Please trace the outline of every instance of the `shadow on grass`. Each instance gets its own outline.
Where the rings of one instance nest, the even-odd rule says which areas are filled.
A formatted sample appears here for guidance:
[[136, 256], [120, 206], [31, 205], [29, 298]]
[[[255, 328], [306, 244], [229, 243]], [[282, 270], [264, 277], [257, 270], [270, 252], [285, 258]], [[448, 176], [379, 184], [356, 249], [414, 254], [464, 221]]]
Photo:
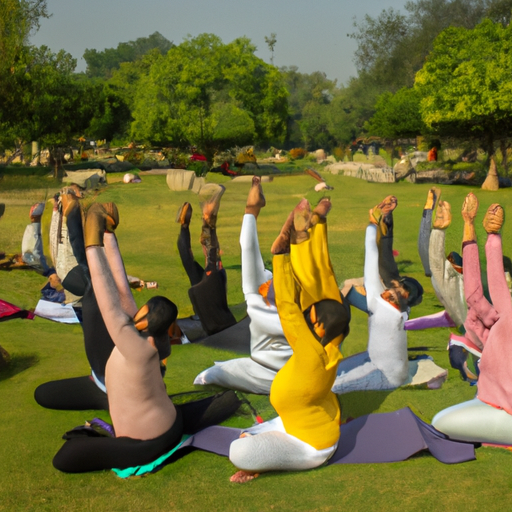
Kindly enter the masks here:
[[405, 273], [407, 270], [407, 268], [414, 264], [414, 262], [410, 260], [401, 260], [396, 262], [400, 274], [401, 274]]
[[24, 371], [29, 368], [36, 365], [39, 361], [39, 359], [36, 355], [25, 354], [19, 355], [12, 356], [10, 362], [4, 367], [0, 368], [0, 381], [6, 380], [13, 377], [15, 375]]
[[379, 391], [370, 391], [366, 390], [348, 393], [344, 395], [338, 395], [342, 414], [342, 419], [346, 420], [349, 417], [355, 418], [361, 416], [372, 413], [379, 410], [379, 409], [390, 393], [391, 393], [395, 390]]
[[241, 270], [241, 264], [234, 264], [232, 265], [223, 265], [224, 270], [225, 269], [232, 270]]

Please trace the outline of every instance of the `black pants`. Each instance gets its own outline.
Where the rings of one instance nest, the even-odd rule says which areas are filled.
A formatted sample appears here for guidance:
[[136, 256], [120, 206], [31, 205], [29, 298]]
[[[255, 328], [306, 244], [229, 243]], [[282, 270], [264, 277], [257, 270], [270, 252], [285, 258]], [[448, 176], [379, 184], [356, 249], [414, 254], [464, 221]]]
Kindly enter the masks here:
[[217, 333], [235, 324], [236, 320], [229, 309], [227, 301], [227, 282], [225, 270], [221, 267], [218, 255], [218, 241], [215, 228], [203, 227], [203, 231], [208, 230], [207, 235], [211, 242], [205, 249], [207, 258], [207, 265], [205, 270], [195, 261], [191, 247], [189, 227], [182, 227], [178, 239], [178, 248], [182, 263], [191, 284], [189, 295], [195, 314], [199, 316], [202, 327], [208, 335]]
[[173, 448], [180, 442], [183, 432], [183, 425], [181, 413], [177, 411], [176, 421], [168, 431], [156, 438], [149, 440], [139, 440], [126, 437], [111, 438], [107, 437], [80, 437], [67, 440], [55, 456], [53, 460], [54, 467], [62, 472], [77, 473], [117, 468], [121, 469], [150, 463]]
[[388, 288], [392, 287], [391, 281], [400, 279], [400, 276], [393, 253], [393, 214], [391, 213], [384, 217], [382, 221], [387, 229], [387, 232], [381, 235], [379, 241], [379, 272], [385, 286]]

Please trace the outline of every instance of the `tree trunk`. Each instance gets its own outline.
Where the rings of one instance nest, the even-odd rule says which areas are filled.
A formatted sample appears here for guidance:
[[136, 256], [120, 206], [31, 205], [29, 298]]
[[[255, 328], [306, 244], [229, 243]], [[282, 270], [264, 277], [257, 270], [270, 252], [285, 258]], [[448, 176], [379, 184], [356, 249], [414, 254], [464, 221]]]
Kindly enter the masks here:
[[508, 176], [508, 149], [510, 149], [511, 145], [509, 141], [505, 139], [501, 139], [500, 142], [500, 149], [502, 156], [502, 165], [505, 170], [505, 171]]
[[64, 175], [63, 162], [63, 156], [62, 149], [59, 147], [55, 148], [50, 148], [50, 164], [54, 169], [54, 179], [61, 181]]

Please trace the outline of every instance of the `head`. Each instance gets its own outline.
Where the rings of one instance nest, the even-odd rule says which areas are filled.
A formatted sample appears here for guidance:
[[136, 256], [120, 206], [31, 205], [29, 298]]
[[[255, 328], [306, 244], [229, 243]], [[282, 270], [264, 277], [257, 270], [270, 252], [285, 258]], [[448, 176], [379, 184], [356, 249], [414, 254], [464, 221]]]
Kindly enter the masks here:
[[173, 329], [173, 325], [177, 317], [178, 310], [175, 304], [164, 296], [154, 296], [145, 305], [141, 307], [134, 317], [134, 321], [136, 329], [141, 332], [152, 338], [157, 349], [160, 355], [160, 359], [166, 358], [170, 353], [169, 332]]
[[36, 203], [31, 207], [29, 216], [32, 223], [36, 222], [40, 222], [42, 214], [43, 214], [45, 205], [44, 203]]
[[456, 271], [462, 274], [463, 272], [463, 259], [457, 252], [451, 251], [447, 257], [448, 260]]
[[349, 334], [350, 308], [346, 301], [341, 302], [330, 299], [325, 299], [314, 304], [304, 311], [304, 317], [311, 331], [319, 342], [324, 346], [340, 337], [338, 344]]
[[413, 278], [405, 276], [397, 280], [392, 280], [392, 286], [383, 292], [382, 297], [383, 298], [403, 312], [408, 311], [408, 309], [421, 303], [423, 292], [423, 288], [419, 282]]

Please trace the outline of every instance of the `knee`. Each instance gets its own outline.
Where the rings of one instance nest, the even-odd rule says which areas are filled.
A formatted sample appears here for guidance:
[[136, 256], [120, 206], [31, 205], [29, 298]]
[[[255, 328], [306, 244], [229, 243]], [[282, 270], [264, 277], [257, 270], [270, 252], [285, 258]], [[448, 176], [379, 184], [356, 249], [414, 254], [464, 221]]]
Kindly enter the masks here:
[[230, 446], [229, 453], [229, 460], [238, 468], [244, 470], [251, 470], [251, 464], [254, 460], [253, 445], [253, 436], [238, 439], [232, 442]]

